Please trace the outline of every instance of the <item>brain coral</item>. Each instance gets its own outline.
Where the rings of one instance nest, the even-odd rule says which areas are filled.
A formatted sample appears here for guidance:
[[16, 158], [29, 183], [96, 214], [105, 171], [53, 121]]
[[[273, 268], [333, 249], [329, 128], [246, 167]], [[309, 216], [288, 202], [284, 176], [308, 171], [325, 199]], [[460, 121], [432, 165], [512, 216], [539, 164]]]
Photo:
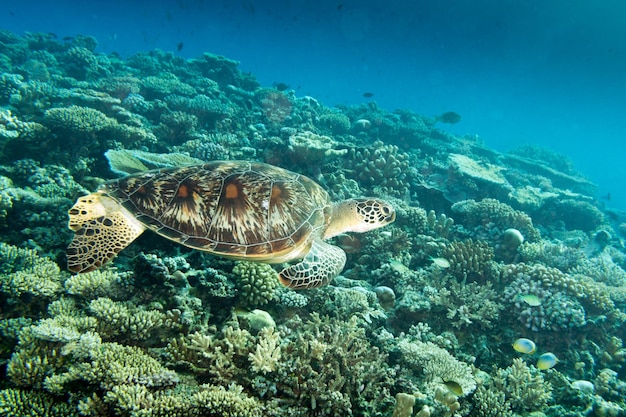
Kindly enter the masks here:
[[537, 241], [540, 237], [540, 233], [533, 225], [532, 219], [525, 213], [514, 209], [508, 205], [495, 199], [487, 198], [480, 201], [470, 200], [461, 201], [452, 205], [452, 211], [458, 214], [457, 220], [464, 225], [468, 227], [475, 227], [482, 226], [488, 228], [494, 226], [502, 232], [510, 228], [518, 229], [528, 241]]

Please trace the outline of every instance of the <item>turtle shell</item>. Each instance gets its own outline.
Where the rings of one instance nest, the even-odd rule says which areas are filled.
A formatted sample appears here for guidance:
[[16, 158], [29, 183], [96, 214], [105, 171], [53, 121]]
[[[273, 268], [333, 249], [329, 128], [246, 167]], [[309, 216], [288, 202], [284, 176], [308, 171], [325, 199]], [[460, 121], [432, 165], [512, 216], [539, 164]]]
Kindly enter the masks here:
[[154, 170], [128, 176], [103, 185], [102, 192], [116, 200], [149, 229], [167, 238], [192, 248], [207, 251], [231, 258], [275, 262], [283, 262], [303, 255], [307, 251], [313, 239], [322, 236], [330, 220], [331, 203], [327, 192], [309, 178], [268, 164], [243, 161], [215, 161], [200, 165]]

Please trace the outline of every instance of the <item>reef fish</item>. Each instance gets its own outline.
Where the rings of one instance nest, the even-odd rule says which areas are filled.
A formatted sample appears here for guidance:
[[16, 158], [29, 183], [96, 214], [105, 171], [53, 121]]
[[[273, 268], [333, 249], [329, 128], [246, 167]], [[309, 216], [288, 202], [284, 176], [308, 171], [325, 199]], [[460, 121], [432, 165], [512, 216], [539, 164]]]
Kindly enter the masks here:
[[543, 353], [538, 359], [536, 365], [539, 370], [545, 370], [549, 369], [553, 367], [557, 364], [558, 360], [556, 356], [552, 353]]
[[531, 340], [526, 338], [518, 338], [512, 345], [515, 351], [526, 354], [531, 354], [535, 352], [536, 351], [536, 347], [535, 343]]
[[452, 112], [445, 112], [440, 115], [436, 117], [436, 121], [443, 123], [450, 124], [454, 124], [458, 123], [461, 119], [461, 117], [458, 113]]
[[454, 381], [444, 381], [444, 386], [453, 394], [457, 396], [462, 396], [464, 392], [462, 386], [458, 383]]
[[585, 380], [576, 380], [571, 383], [571, 387], [580, 391], [587, 394], [593, 394], [595, 389], [595, 388], [592, 382]]
[[520, 299], [528, 305], [533, 307], [542, 305], [541, 304], [541, 300], [537, 295], [531, 294], [520, 295]]
[[447, 259], [438, 257], [439, 258], [435, 258], [431, 257], [429, 259], [437, 266], [441, 268], [446, 269], [450, 267], [450, 263]]

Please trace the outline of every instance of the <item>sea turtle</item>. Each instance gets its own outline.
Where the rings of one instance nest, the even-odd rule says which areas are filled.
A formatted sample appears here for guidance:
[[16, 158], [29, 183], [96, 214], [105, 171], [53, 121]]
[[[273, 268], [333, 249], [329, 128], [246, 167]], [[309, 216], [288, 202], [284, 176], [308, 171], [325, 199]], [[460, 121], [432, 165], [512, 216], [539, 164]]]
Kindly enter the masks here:
[[282, 284], [295, 289], [314, 288], [327, 284], [342, 271], [346, 258], [344, 250], [323, 241], [344, 232], [363, 232], [384, 226], [396, 220], [393, 206], [382, 200], [373, 198], [351, 199], [333, 203], [324, 189], [307, 177], [268, 164], [244, 161], [212, 161], [204, 164], [154, 170], [138, 173], [105, 183], [94, 193], [80, 198], [69, 211], [69, 228], [76, 233], [67, 250], [68, 269], [75, 273], [87, 272], [98, 268], [110, 261], [146, 229], [189, 247], [233, 259], [275, 263], [303, 259], [283, 269], [278, 276]]

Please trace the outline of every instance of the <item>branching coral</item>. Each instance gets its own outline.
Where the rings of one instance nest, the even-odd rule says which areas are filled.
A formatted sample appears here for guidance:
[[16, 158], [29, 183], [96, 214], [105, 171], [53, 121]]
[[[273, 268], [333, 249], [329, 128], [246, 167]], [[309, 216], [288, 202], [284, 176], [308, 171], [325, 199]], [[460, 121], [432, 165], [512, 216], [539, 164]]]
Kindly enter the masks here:
[[386, 363], [386, 355], [382, 354], [365, 337], [364, 330], [358, 327], [356, 317], [346, 322], [333, 319], [323, 321], [319, 316], [314, 314], [310, 322], [302, 323], [294, 320], [291, 324], [300, 330], [283, 343], [281, 351], [282, 358], [278, 370], [267, 377], [276, 385], [277, 392], [290, 406], [292, 413], [311, 412], [326, 416], [371, 415], [390, 410], [391, 402], [389, 390], [393, 373]]
[[59, 401], [54, 397], [46, 392], [17, 389], [5, 389], [0, 392], [0, 414], [7, 417], [79, 417], [78, 411], [70, 405]]
[[498, 370], [497, 375], [493, 380], [493, 384], [496, 389], [505, 393], [505, 398], [511, 405], [512, 410], [516, 412], [535, 411], [542, 410], [552, 398], [552, 387], [550, 383], [546, 381], [537, 369], [532, 366], [527, 366], [525, 362], [519, 358], [513, 359], [513, 364], [507, 368]]

